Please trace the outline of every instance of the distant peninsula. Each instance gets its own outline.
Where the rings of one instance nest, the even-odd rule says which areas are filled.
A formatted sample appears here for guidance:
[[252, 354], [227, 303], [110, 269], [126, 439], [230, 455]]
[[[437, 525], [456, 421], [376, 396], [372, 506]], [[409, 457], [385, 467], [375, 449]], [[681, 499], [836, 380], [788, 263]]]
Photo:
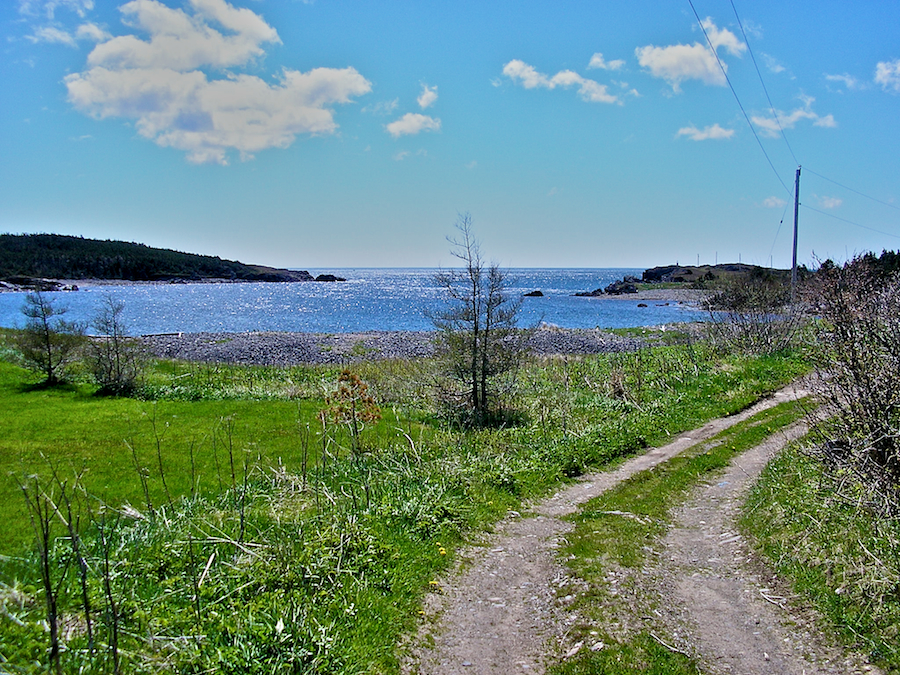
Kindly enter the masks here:
[[[19, 286], [30, 286], [29, 281], [45, 279], [147, 281], [178, 282], [220, 280], [233, 281], [298, 282], [318, 280], [307, 272], [252, 265], [217, 257], [187, 253], [122, 241], [89, 239], [81, 237], [53, 234], [0, 234], [0, 279]], [[341, 281], [340, 277], [322, 274], [318, 281]]]

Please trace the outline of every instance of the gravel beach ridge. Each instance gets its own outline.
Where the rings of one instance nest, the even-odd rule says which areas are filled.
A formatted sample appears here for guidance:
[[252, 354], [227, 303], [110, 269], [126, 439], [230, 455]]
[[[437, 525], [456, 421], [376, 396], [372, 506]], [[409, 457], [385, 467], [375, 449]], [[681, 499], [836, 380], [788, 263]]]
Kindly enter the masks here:
[[[371, 331], [352, 333], [296, 333], [274, 332], [236, 333], [186, 333], [143, 336], [142, 341], [154, 356], [194, 361], [283, 366], [306, 364], [336, 364], [365, 360], [422, 358], [434, 355], [434, 332], [388, 331]], [[646, 341], [639, 338], [620, 336], [600, 329], [563, 329], [552, 327], [542, 327], [534, 331], [529, 343], [529, 350], [540, 355], [563, 354], [580, 355], [638, 350]]]
[[[309, 364], [347, 363], [365, 360], [421, 358], [433, 355], [435, 333], [431, 331], [368, 331], [346, 333], [263, 332], [231, 333], [216, 332], [178, 333], [144, 336], [140, 338], [151, 353], [158, 357], [193, 361], [282, 366]], [[621, 336], [602, 329], [569, 329], [543, 324], [534, 331], [529, 342], [530, 352], [540, 355], [566, 354], [580, 355], [629, 351], [633, 351], [649, 344], [644, 338]], [[622, 296], [605, 296], [616, 301], [648, 302], [699, 305], [709, 293], [687, 289], [655, 289]], [[696, 332], [698, 324], [678, 324], [678, 330]], [[645, 327], [650, 331], [663, 332], [667, 327]]]

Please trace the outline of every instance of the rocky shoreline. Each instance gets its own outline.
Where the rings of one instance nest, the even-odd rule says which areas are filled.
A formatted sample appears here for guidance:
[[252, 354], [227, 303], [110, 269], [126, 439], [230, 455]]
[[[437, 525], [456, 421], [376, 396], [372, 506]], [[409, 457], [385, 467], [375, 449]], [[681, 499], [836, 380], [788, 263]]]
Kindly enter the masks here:
[[[366, 360], [403, 359], [427, 357], [434, 354], [434, 332], [371, 331], [367, 332], [329, 334], [315, 333], [258, 332], [246, 333], [183, 333], [143, 336], [141, 340], [150, 352], [157, 357], [209, 362], [280, 366], [308, 364], [338, 364]], [[565, 329], [544, 325], [533, 332], [528, 348], [537, 355], [583, 355], [637, 350], [648, 343], [642, 338], [620, 336], [600, 329]]]

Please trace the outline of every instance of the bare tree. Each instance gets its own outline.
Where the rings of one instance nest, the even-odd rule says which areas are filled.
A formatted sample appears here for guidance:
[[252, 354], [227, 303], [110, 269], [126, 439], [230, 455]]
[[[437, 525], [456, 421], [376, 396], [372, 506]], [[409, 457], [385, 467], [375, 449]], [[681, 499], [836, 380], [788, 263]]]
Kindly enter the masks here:
[[864, 257], [855, 259], [842, 268], [831, 265], [818, 274], [810, 296], [810, 302], [820, 320], [816, 325], [817, 361], [822, 376], [818, 381], [819, 397], [832, 416], [822, 430], [827, 440], [818, 449], [827, 463], [843, 475], [853, 475], [864, 488], [873, 508], [900, 514], [900, 390], [897, 386], [897, 374], [900, 369], [900, 276], [882, 273]]
[[104, 297], [99, 313], [90, 324], [99, 335], [91, 340], [89, 364], [102, 392], [119, 395], [130, 393], [134, 388], [143, 370], [145, 358], [139, 343], [128, 335], [123, 319], [125, 303], [108, 296]]
[[59, 630], [59, 609], [60, 591], [66, 575], [64, 568], [61, 573], [56, 567], [52, 550], [56, 536], [54, 532], [55, 517], [58, 510], [53, 496], [47, 492], [39, 477], [34, 476], [24, 481], [19, 481], [19, 485], [26, 502], [31, 523], [35, 534], [42, 586], [44, 591], [46, 607], [46, 619], [49, 632], [50, 646], [48, 656], [50, 668], [58, 675], [63, 675], [60, 657], [61, 649]]
[[46, 384], [54, 385], [64, 378], [66, 366], [74, 360], [83, 341], [83, 329], [79, 324], [62, 319], [68, 308], [57, 306], [53, 300], [38, 290], [28, 294], [22, 312], [26, 318], [26, 325], [18, 335], [17, 346], [25, 362], [34, 369], [44, 374]]
[[486, 264], [474, 235], [471, 215], [462, 213], [456, 222], [457, 236], [449, 239], [453, 255], [463, 262], [462, 269], [438, 273], [435, 279], [447, 296], [447, 306], [429, 316], [438, 331], [439, 352], [446, 357], [450, 376], [464, 385], [465, 397], [464, 407], [475, 424], [487, 422], [495, 397], [497, 376], [512, 370], [518, 365], [524, 352], [525, 334], [517, 329], [517, 321], [522, 299], [512, 300], [508, 293], [510, 283], [506, 274], [496, 263]]
[[789, 348], [805, 320], [801, 307], [791, 305], [790, 287], [785, 278], [767, 271], [757, 270], [750, 276], [726, 282], [725, 286], [708, 300], [707, 306], [710, 311], [706, 326], [709, 337], [722, 348], [755, 355], [770, 354]]

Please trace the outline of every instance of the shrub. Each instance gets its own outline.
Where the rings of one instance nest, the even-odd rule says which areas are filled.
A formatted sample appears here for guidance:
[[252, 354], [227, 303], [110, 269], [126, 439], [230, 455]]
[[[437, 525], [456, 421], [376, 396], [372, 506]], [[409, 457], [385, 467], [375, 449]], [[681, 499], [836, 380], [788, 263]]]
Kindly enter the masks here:
[[145, 363], [145, 356], [138, 341], [128, 336], [122, 318], [124, 303], [106, 295], [97, 315], [91, 325], [99, 334], [90, 341], [88, 357], [89, 366], [100, 388], [100, 392], [119, 395], [132, 393], [143, 371]]
[[893, 512], [900, 510], [900, 389], [896, 385], [900, 368], [900, 276], [883, 274], [864, 258], [858, 258], [842, 268], [830, 267], [820, 274], [811, 297], [820, 320], [817, 325], [817, 364], [821, 375], [818, 381], [819, 394], [832, 417], [820, 430], [824, 437], [816, 453], [829, 467], [854, 479], [864, 488], [872, 507]]
[[44, 375], [46, 384], [54, 385], [65, 379], [66, 369], [77, 356], [83, 341], [83, 328], [77, 323], [66, 321], [61, 317], [67, 312], [67, 308], [58, 306], [54, 300], [38, 291], [27, 294], [22, 312], [26, 318], [25, 328], [17, 335], [17, 347], [26, 365]]
[[709, 299], [707, 305], [710, 311], [707, 327], [709, 336], [715, 343], [732, 351], [748, 354], [762, 355], [775, 353], [786, 349], [792, 344], [803, 319], [801, 312], [791, 304], [790, 287], [784, 278], [758, 269], [753, 275], [725, 283], [725, 287]]

